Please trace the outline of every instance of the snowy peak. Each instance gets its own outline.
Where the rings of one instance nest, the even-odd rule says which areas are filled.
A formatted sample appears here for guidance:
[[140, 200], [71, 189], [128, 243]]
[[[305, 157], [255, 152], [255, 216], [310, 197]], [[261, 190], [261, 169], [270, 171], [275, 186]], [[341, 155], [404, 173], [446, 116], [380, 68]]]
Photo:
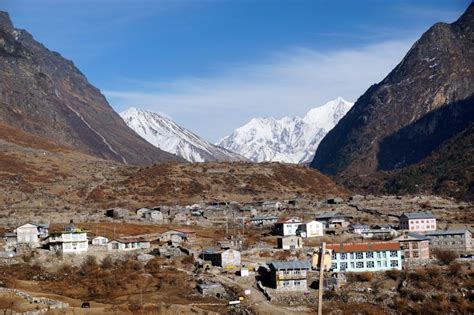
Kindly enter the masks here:
[[144, 139], [153, 145], [163, 150], [177, 155], [191, 162], [228, 161], [232, 161], [245, 160], [245, 158], [239, 155], [214, 145], [210, 143], [188, 130], [180, 126], [168, 118], [153, 112], [132, 107], [119, 114], [126, 124]]
[[346, 101], [341, 96], [334, 100], [330, 101], [323, 105], [312, 109], [302, 118], [298, 117], [284, 117], [280, 119], [271, 118], [253, 118], [245, 125], [235, 130], [231, 135], [224, 138], [218, 142], [218, 145], [234, 152], [236, 152], [256, 162], [273, 161], [292, 163], [306, 163], [312, 160], [317, 147], [322, 139], [352, 107], [353, 103]]

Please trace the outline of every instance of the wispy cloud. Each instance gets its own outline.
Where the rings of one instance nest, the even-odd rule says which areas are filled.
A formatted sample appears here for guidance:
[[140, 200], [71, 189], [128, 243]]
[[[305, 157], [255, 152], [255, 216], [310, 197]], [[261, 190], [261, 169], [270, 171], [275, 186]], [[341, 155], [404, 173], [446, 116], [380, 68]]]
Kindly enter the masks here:
[[174, 118], [183, 125], [213, 141], [219, 139], [255, 116], [267, 116], [302, 115], [308, 110], [338, 96], [354, 101], [372, 84], [382, 80], [394, 66], [398, 63], [409, 48], [414, 39], [391, 41], [349, 49], [325, 52], [298, 47], [270, 55], [268, 59], [256, 64], [245, 64], [233, 65], [215, 75], [199, 78], [193, 77], [163, 82], [142, 82], [139, 89], [108, 90], [104, 92], [112, 104], [121, 110], [130, 105], [164, 113]]

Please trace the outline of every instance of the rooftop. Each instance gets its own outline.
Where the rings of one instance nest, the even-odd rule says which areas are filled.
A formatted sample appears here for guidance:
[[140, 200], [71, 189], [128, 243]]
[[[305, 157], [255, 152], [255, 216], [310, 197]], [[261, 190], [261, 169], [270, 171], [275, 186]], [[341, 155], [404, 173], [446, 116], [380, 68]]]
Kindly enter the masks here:
[[297, 217], [284, 217], [282, 218], [276, 222], [277, 224], [280, 223], [300, 223], [302, 222], [301, 218]]
[[467, 229], [455, 229], [451, 230], [441, 230], [431, 231], [426, 233], [426, 236], [430, 236], [445, 235], [456, 235], [463, 234], [467, 232], [471, 232]]
[[311, 268], [311, 264], [307, 261], [275, 261], [268, 263], [269, 266], [274, 268], [276, 270], [298, 269], [309, 269]]
[[401, 216], [404, 216], [408, 218], [409, 219], [429, 219], [436, 218], [431, 212], [427, 211], [428, 212], [415, 212], [405, 213]]
[[179, 227], [181, 228], [173, 228], [172, 231], [175, 231], [183, 233], [196, 233], [196, 231], [192, 229], [184, 227]]
[[332, 250], [336, 252], [356, 252], [377, 251], [400, 250], [400, 244], [397, 242], [371, 242], [367, 243], [350, 243], [332, 244], [328, 244], [326, 248]]

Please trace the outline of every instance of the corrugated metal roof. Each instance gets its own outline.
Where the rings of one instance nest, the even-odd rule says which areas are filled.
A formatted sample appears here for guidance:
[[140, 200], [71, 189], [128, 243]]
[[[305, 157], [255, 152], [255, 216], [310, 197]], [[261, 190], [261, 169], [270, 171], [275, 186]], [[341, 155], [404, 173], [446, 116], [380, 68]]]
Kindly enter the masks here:
[[325, 248], [330, 249], [336, 252], [343, 252], [341, 253], [350, 252], [356, 252], [377, 251], [396, 250], [400, 250], [400, 244], [397, 242], [371, 242], [367, 243], [350, 243], [332, 244], [328, 244]]
[[452, 230], [441, 230], [431, 231], [426, 233], [426, 236], [430, 236], [445, 235], [456, 235], [463, 234], [470, 231], [466, 229], [454, 229]]
[[301, 261], [274, 261], [267, 264], [271, 267], [272, 265], [275, 270], [291, 269], [310, 269], [311, 267], [311, 263], [307, 261], [303, 261], [299, 260]]
[[428, 212], [416, 212], [404, 213], [403, 215], [405, 216], [409, 219], [429, 219], [436, 218], [431, 212], [427, 211]]

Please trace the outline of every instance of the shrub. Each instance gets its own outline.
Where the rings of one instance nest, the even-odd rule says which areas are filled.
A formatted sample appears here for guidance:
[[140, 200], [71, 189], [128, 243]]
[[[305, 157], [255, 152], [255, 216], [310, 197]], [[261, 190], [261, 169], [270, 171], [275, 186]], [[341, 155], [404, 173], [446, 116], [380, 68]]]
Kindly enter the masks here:
[[370, 282], [373, 278], [373, 273], [369, 272], [363, 272], [361, 273], [348, 273], [347, 276], [349, 281], [352, 282]]
[[457, 259], [458, 255], [455, 251], [435, 249], [433, 252], [434, 257], [436, 257], [440, 263], [445, 264], [443, 265], [448, 265], [452, 262]]
[[391, 270], [387, 270], [385, 273], [386, 276], [391, 279], [397, 281], [400, 277], [401, 279], [402, 272], [400, 270], [392, 269]]

